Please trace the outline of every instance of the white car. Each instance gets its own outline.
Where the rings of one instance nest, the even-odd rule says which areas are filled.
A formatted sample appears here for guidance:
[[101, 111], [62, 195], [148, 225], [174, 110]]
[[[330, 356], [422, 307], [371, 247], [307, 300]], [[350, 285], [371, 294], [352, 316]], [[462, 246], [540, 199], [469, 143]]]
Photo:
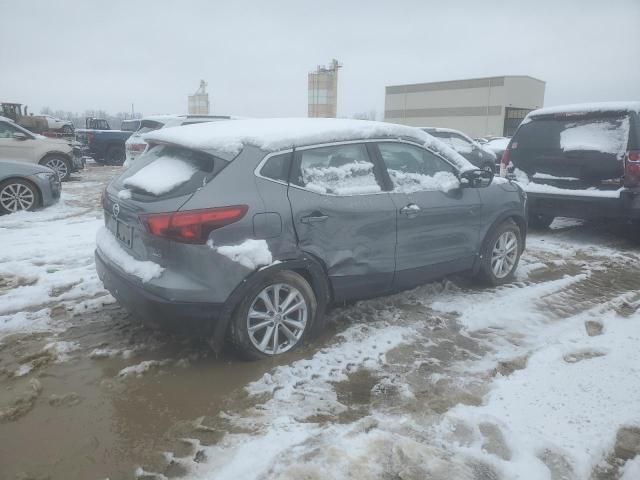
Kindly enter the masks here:
[[72, 122], [64, 120], [48, 115], [42, 115], [47, 121], [49, 130], [53, 130], [56, 131], [60, 130], [64, 133], [73, 133], [74, 129]]
[[131, 162], [146, 150], [147, 144], [143, 139], [143, 134], [159, 129], [201, 123], [225, 120], [229, 120], [233, 118], [229, 116], [197, 115], [158, 115], [145, 117], [140, 121], [140, 125], [137, 131], [125, 141], [126, 159], [124, 165], [126, 167], [130, 166]]
[[68, 179], [72, 172], [82, 168], [82, 160], [74, 157], [72, 144], [68, 140], [48, 138], [34, 133], [18, 125], [10, 119], [0, 116], [0, 160], [10, 160], [47, 166], [56, 172], [61, 180]]

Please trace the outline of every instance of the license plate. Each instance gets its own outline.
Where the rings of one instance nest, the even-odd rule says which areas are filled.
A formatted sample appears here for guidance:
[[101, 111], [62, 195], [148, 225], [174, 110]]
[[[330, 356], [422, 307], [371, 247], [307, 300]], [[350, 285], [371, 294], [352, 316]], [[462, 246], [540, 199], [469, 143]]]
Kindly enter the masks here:
[[115, 230], [116, 238], [128, 247], [131, 248], [132, 246], [133, 228], [116, 219], [116, 228]]

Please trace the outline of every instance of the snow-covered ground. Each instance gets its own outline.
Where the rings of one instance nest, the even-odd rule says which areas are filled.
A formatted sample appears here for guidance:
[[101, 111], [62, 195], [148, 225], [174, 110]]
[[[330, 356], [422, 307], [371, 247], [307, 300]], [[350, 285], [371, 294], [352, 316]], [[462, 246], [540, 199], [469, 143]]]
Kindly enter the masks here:
[[0, 465], [9, 476], [65, 478], [312, 479], [561, 479], [626, 480], [638, 478], [640, 456], [640, 251], [626, 232], [559, 218], [550, 232], [530, 234], [515, 283], [494, 289], [480, 288], [464, 278], [452, 278], [411, 291], [332, 310], [328, 332], [310, 345], [275, 362], [239, 363], [231, 356], [214, 359], [202, 345], [135, 326], [102, 287], [92, 265], [96, 234], [103, 222], [99, 204], [100, 190], [117, 168], [89, 166], [79, 182], [65, 182], [62, 203], [42, 211], [0, 217]]

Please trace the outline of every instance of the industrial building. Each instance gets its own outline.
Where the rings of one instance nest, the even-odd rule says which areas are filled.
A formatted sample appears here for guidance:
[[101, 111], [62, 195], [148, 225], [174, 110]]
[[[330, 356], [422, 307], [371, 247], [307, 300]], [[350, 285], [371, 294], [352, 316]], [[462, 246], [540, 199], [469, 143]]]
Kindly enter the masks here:
[[208, 115], [210, 111], [210, 106], [208, 94], [206, 91], [207, 83], [203, 80], [200, 81], [200, 86], [194, 95], [190, 95], [188, 98], [188, 114], [195, 115]]
[[473, 137], [490, 136], [511, 136], [528, 112], [543, 106], [544, 100], [545, 82], [529, 76], [500, 76], [493, 77], [402, 85], [387, 86], [385, 94], [385, 121], [413, 126], [428, 127], [443, 127], [457, 129]]
[[343, 66], [334, 58], [328, 67], [322, 66], [318, 66], [316, 71], [308, 73], [308, 117], [312, 117], [335, 118], [337, 114], [337, 98], [338, 92], [337, 88], [338, 82], [338, 69]]

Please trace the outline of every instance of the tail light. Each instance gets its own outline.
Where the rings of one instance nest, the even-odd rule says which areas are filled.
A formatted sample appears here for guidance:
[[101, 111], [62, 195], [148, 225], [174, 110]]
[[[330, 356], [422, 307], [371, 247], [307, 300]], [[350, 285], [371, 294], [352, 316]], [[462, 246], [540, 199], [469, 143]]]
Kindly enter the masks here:
[[147, 144], [146, 143], [136, 144], [131, 143], [133, 144], [128, 144], [126, 145], [126, 149], [131, 152], [143, 153], [147, 146]]
[[624, 174], [623, 185], [626, 187], [640, 187], [640, 150], [634, 150], [627, 152], [624, 162]]
[[509, 159], [510, 151], [508, 147], [507, 149], [505, 149], [502, 155], [500, 165], [500, 176], [502, 177], [506, 177], [507, 173], [507, 169], [509, 164]]
[[183, 243], [204, 244], [207, 240], [209, 233], [214, 230], [236, 222], [244, 217], [248, 209], [248, 205], [236, 205], [226, 207], [165, 213], [140, 215], [140, 220], [146, 227], [150, 234]]

